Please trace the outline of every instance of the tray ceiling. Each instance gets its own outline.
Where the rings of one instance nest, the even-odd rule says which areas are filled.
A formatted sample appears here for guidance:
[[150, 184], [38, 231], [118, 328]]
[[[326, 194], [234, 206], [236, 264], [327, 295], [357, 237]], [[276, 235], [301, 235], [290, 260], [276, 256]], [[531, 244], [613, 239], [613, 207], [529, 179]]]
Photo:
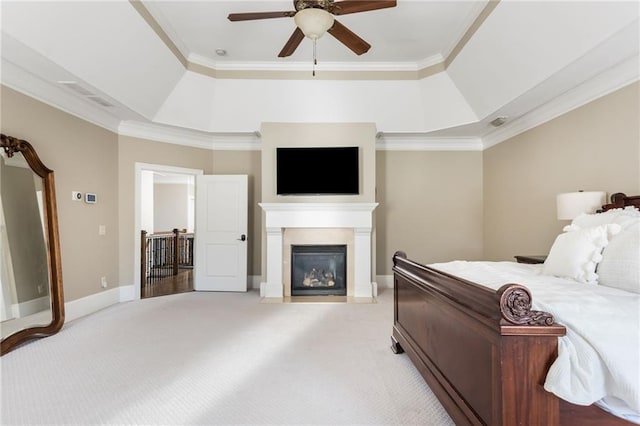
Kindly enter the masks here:
[[[453, 1], [399, 0], [397, 7], [341, 16], [337, 19], [372, 45], [370, 52], [358, 57], [328, 34], [318, 41], [318, 78], [311, 78], [312, 42], [306, 38], [290, 58], [276, 56], [295, 28], [293, 18], [238, 22], [227, 21], [228, 13], [293, 10], [293, 1], [118, 1], [48, 2], [2, 1], [2, 83], [10, 87], [114, 131], [144, 127], [153, 137], [164, 134], [172, 141], [189, 135], [204, 147], [213, 139], [252, 141], [262, 122], [375, 122], [381, 133], [409, 142], [439, 137], [440, 142], [472, 140], [472, 146], [497, 131], [488, 124], [498, 116], [508, 116], [507, 123], [520, 131], [531, 126], [532, 113], [546, 119], [639, 79], [639, 3], [630, 1]], [[92, 97], [70, 89], [69, 80], [88, 91]], [[541, 107], [554, 112], [541, 114]], [[560, 100], [570, 95], [569, 103]]]

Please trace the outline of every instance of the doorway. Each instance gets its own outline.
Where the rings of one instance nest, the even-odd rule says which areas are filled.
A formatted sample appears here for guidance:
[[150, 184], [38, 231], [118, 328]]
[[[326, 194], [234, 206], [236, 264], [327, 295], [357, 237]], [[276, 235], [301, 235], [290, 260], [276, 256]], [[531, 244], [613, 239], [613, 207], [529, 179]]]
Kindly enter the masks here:
[[[178, 255], [167, 242], [172, 238], [178, 238], [180, 242], [178, 252], [184, 249], [188, 250], [193, 239], [195, 194], [195, 177], [203, 174], [203, 170], [144, 163], [135, 163], [135, 214], [134, 271], [134, 299], [179, 293], [193, 290], [193, 270], [188, 259], [184, 262], [179, 262], [177, 274], [173, 274], [168, 264], [170, 256]], [[143, 256], [143, 230], [148, 235], [152, 235], [158, 250], [151, 262]], [[155, 278], [148, 284], [144, 278], [152, 269], [156, 274]], [[146, 267], [141, 266], [144, 259]]]
[[141, 222], [141, 298], [154, 297], [193, 291], [194, 239], [195, 177], [190, 175], [144, 170], [142, 174], [141, 196], [144, 201], [141, 206], [142, 213]]

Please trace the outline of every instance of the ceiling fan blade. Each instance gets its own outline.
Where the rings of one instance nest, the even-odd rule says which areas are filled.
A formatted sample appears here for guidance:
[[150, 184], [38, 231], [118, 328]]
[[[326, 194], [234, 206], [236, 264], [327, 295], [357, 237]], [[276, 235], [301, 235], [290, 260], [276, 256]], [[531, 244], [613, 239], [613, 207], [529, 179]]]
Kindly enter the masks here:
[[304, 34], [300, 28], [296, 27], [296, 29], [291, 36], [280, 53], [279, 53], [278, 57], [286, 57], [292, 55], [299, 45], [304, 38]]
[[341, 15], [368, 11], [394, 7], [398, 4], [396, 0], [345, 0], [343, 1], [332, 3], [330, 12], [336, 15]]
[[275, 18], [292, 17], [296, 14], [296, 11], [282, 11], [278, 12], [259, 12], [237, 13], [232, 13], [228, 15], [228, 19], [233, 22], [238, 21], [256, 20], [265, 19]]
[[328, 31], [330, 34], [358, 55], [361, 55], [365, 53], [370, 49], [371, 45], [365, 41], [346, 27], [338, 22], [339, 21], [334, 21], [334, 25]]

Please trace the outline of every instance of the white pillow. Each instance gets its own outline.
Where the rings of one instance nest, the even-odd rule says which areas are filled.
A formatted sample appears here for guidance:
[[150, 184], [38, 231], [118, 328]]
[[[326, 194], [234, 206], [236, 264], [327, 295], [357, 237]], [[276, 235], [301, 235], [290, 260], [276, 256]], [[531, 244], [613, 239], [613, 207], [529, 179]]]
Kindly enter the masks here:
[[577, 229], [583, 229], [613, 223], [619, 224], [624, 229], [630, 226], [640, 218], [640, 211], [632, 206], [628, 206], [624, 208], [612, 209], [602, 213], [588, 214], [582, 214], [573, 219], [572, 223], [563, 229], [565, 231], [571, 231]]
[[597, 264], [602, 260], [602, 249], [607, 246], [610, 236], [620, 232], [620, 224], [608, 224], [584, 229], [579, 229], [558, 235], [551, 248], [548, 256], [543, 265], [543, 274], [573, 279], [580, 282], [593, 284], [597, 283], [598, 277], [595, 272]]
[[603, 258], [597, 269], [600, 285], [609, 286], [636, 293], [640, 293], [640, 220], [632, 226], [612, 238], [609, 244], [604, 250], [602, 254]]

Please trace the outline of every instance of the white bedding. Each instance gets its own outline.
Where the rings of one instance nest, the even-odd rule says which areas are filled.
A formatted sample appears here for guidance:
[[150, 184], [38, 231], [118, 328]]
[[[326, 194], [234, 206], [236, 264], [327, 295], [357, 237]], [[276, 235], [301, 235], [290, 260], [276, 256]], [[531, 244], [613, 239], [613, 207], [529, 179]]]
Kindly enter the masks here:
[[559, 338], [558, 357], [549, 370], [544, 387], [548, 391], [567, 401], [580, 405], [590, 405], [606, 397], [614, 397], [624, 402], [635, 414], [631, 413], [624, 418], [640, 423], [640, 294], [603, 286], [581, 283], [568, 279], [542, 275], [542, 265], [531, 265], [512, 262], [478, 262], [456, 261], [433, 264], [429, 266], [497, 290], [506, 283], [515, 283], [525, 285], [532, 293], [533, 309], [553, 313], [556, 322], [566, 326], [568, 335]]

